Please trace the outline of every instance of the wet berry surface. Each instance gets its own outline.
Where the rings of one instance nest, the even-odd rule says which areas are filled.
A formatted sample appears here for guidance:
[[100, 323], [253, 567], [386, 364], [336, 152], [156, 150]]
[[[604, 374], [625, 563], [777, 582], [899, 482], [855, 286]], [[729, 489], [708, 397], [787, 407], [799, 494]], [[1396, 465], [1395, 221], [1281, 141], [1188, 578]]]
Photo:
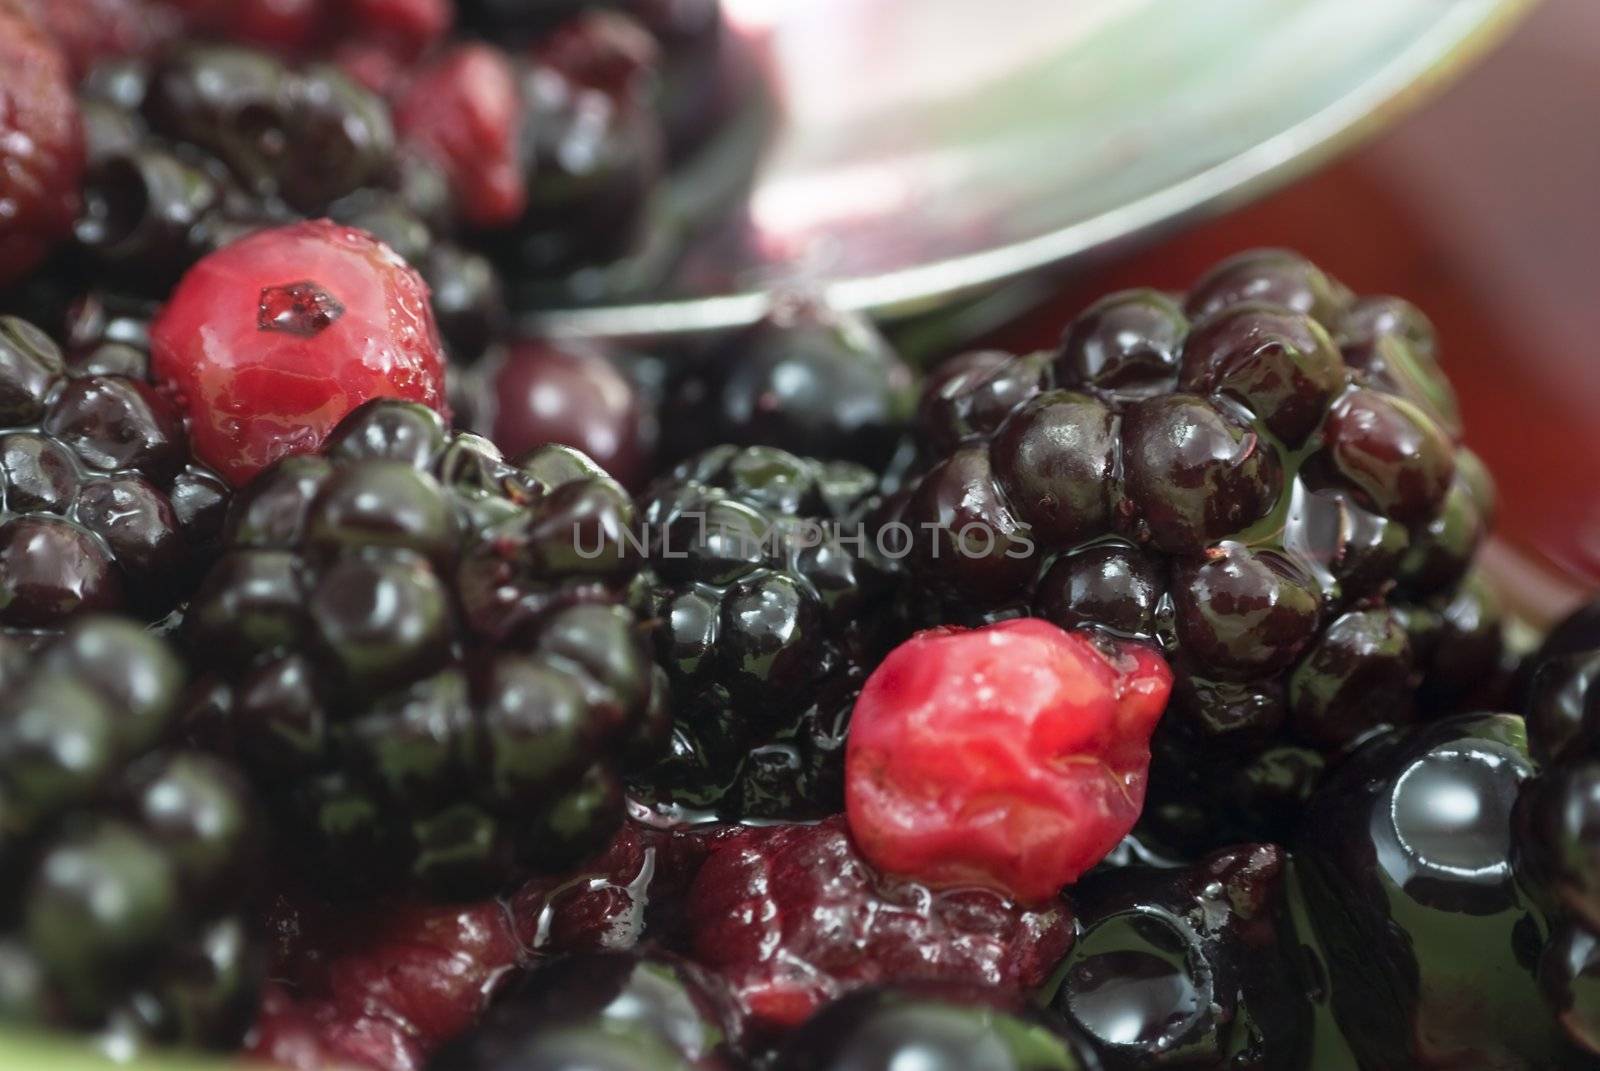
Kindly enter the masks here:
[[0, 1051], [19, 1027], [78, 1032], [118, 1060], [186, 1047], [308, 1071], [1327, 1071], [1581, 1069], [1600, 1061], [1599, 616], [1586, 610], [1538, 642], [1503, 619], [1478, 563], [1497, 498], [1446, 370], [1465, 341], [1402, 297], [1356, 293], [1299, 253], [1261, 248], [1086, 304], [1039, 351], [976, 350], [914, 368], [871, 323], [792, 290], [746, 328], [681, 339], [553, 334], [548, 309], [632, 300], [662, 284], [717, 214], [701, 168], [763, 103], [737, 91], [749, 25], [707, 0], [0, 0], [0, 871]]

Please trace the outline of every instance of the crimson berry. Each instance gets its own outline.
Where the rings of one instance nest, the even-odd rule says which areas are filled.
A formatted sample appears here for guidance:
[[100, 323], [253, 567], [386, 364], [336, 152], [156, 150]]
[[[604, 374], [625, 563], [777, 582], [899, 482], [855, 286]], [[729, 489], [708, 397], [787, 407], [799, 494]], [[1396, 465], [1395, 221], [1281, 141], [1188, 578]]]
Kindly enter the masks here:
[[723, 976], [749, 1033], [757, 1038], [800, 1024], [830, 1001], [861, 987], [894, 982], [935, 982], [981, 985], [999, 996], [1027, 993], [1043, 987], [1071, 947], [1075, 932], [1072, 910], [1061, 900], [1031, 908], [983, 888], [931, 889], [925, 884], [880, 873], [864, 859], [841, 815], [816, 824], [755, 827], [724, 834], [695, 876], [687, 903], [691, 955]]
[[458, 210], [469, 224], [483, 228], [503, 226], [519, 220], [527, 206], [528, 192], [520, 150], [523, 105], [517, 75], [508, 56], [487, 44], [463, 44], [449, 50], [427, 65], [395, 105], [395, 121], [403, 140], [417, 152], [439, 164], [450, 180]]
[[363, 231], [320, 220], [259, 232], [208, 256], [187, 273], [151, 327], [152, 371], [158, 383], [174, 391], [188, 411], [194, 453], [238, 487], [281, 456], [315, 451], [342, 417], [373, 397], [394, 397], [444, 410], [443, 353], [424, 281], [389, 248]]
[[70, 230], [78, 213], [85, 156], [82, 122], [67, 61], [46, 32], [31, 17], [19, 0], [0, 0], [0, 288], [24, 278]]
[[1171, 689], [1172, 671], [1155, 652], [1132, 643], [1111, 650], [1082, 633], [1068, 633], [1044, 621], [1024, 618], [973, 630], [935, 629], [920, 633], [894, 650], [868, 680], [855, 707], [847, 755], [846, 786], [849, 824], [866, 857], [883, 869], [937, 885], [979, 885], [999, 889], [1026, 903], [1047, 900], [1098, 862], [1131, 830], [1142, 809], [1149, 759], [1149, 741]]

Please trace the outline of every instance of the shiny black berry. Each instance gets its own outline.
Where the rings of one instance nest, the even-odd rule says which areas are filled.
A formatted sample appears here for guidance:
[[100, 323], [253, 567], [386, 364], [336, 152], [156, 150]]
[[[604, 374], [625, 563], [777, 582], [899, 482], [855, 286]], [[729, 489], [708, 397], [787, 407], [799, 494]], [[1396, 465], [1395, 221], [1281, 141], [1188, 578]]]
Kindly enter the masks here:
[[1522, 703], [1526, 714], [1531, 753], [1545, 764], [1539, 776], [1526, 783], [1517, 804], [1515, 820], [1515, 859], [1520, 874], [1558, 921], [1539, 964], [1539, 984], [1565, 1035], [1584, 1052], [1600, 1055], [1600, 988], [1594, 983], [1600, 967], [1597, 938], [1600, 933], [1600, 720], [1600, 626], [1600, 613], [1592, 603], [1555, 627], [1524, 668]]
[[1288, 853], [1274, 844], [1228, 848], [1182, 870], [1142, 865], [1101, 870], [1072, 889], [1084, 928], [1063, 966], [1060, 988], [1051, 1004], [1092, 1040], [1110, 1071], [1164, 1066], [1274, 1070], [1306, 1067], [1311, 1048], [1312, 1008], [1287, 904]]
[[523, 867], [560, 868], [600, 847], [622, 819], [621, 770], [665, 739], [664, 703], [640, 625], [621, 603], [636, 570], [632, 506], [624, 491], [580, 453], [551, 446], [511, 465], [485, 439], [448, 433], [437, 415], [421, 406], [378, 400], [354, 412], [331, 435], [321, 456], [287, 458], [260, 476], [230, 510], [226, 552], [195, 595], [186, 621], [190, 647], [219, 671], [195, 698], [190, 727], [197, 737], [238, 755], [252, 770], [322, 876], [362, 885], [409, 880], [455, 891], [491, 886]]
[[664, 803], [744, 817], [821, 817], [841, 809], [844, 735], [855, 694], [883, 651], [898, 638], [884, 571], [876, 566], [859, 517], [876, 485], [871, 472], [846, 462], [824, 463], [771, 448], [725, 446], [690, 459], [650, 488], [640, 502], [649, 543], [645, 614], [654, 622], [657, 657], [673, 684], [674, 729], [671, 757], [641, 777], [640, 790]]
[[217, 757], [193, 752], [151, 749], [173, 734], [186, 674], [168, 645], [127, 620], [85, 617], [32, 657], [5, 640], [0, 652], [6, 699], [0, 702], [0, 859], [11, 878], [0, 897], [0, 1019], [32, 1025], [96, 1030], [121, 1050], [157, 1042], [224, 1048], [236, 1046], [251, 1018], [264, 963], [242, 910], [256, 879], [261, 834], [252, 797], [240, 773]]
[[[153, 620], [169, 612], [191, 589], [198, 572], [214, 553], [218, 522], [228, 491], [215, 475], [192, 461], [182, 420], [173, 405], [141, 379], [112, 372], [113, 347], [138, 355], [137, 340], [110, 343], [109, 327], [72, 367], [52, 340], [24, 320], [0, 317], [0, 407], [9, 430], [0, 436], [0, 627], [14, 632], [53, 631], [79, 613], [126, 610]], [[93, 370], [106, 361], [107, 374]]]
[[1288, 252], [1247, 252], [1216, 267], [1182, 299], [1145, 289], [1114, 294], [1091, 306], [1069, 326], [1056, 353], [1015, 356], [986, 351], [956, 357], [927, 375], [915, 418], [921, 470], [884, 528], [911, 537], [904, 564], [919, 624], [973, 623], [1021, 613], [1158, 644], [1177, 669], [1173, 703], [1157, 734], [1146, 816], [1147, 832], [1190, 854], [1226, 843], [1284, 838], [1327, 763], [1374, 729], [1433, 716], [1491, 697], [1504, 679], [1498, 606], [1471, 569], [1493, 510], [1493, 488], [1477, 459], [1459, 445], [1459, 423], [1437, 370], [1431, 329], [1411, 307], [1391, 299], [1356, 299], [1316, 267]]
[[1475, 715], [1381, 735], [1338, 766], [1315, 794], [1295, 842], [1298, 873], [1324, 958], [1333, 1014], [1363, 1067], [1431, 1066], [1446, 1052], [1457, 1065], [1530, 1069], [1584, 1066], [1566, 1047], [1540, 1000], [1534, 973], [1548, 928], [1542, 910], [1529, 899], [1513, 872], [1512, 812], [1521, 789], [1533, 773], [1521, 719], [1507, 715]]
[[154, 70], [144, 111], [156, 133], [199, 147], [224, 162], [233, 178], [257, 196], [279, 198], [298, 212], [319, 212], [338, 198], [376, 181], [393, 154], [394, 131], [384, 102], [329, 66], [295, 71], [263, 53], [233, 47], [192, 45], [173, 52]]
[[913, 401], [912, 372], [877, 331], [863, 319], [836, 313], [809, 299], [781, 299], [765, 319], [720, 341], [708, 355], [687, 367], [672, 386], [666, 417], [670, 452], [679, 458], [722, 443], [772, 446], [804, 456], [847, 460], [882, 469], [901, 441]]
[[720, 979], [689, 963], [659, 954], [603, 953], [574, 956], [539, 968], [501, 998], [474, 1029], [439, 1052], [428, 1065], [429, 1071], [518, 1071], [534, 1067], [545, 1071], [731, 1071], [737, 1064], [731, 1047], [738, 1025]]

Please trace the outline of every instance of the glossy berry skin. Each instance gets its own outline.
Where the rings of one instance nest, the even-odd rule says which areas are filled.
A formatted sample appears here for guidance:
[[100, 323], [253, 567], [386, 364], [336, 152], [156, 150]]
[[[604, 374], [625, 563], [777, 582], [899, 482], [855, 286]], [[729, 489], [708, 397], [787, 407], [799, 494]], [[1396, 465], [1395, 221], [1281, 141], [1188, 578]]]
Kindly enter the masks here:
[[483, 411], [476, 426], [507, 453], [514, 456], [550, 442], [580, 449], [626, 486], [638, 488], [652, 471], [656, 432], [655, 410], [598, 345], [579, 340], [527, 339], [512, 343], [497, 365], [488, 370]]
[[1272, 1071], [1309, 1067], [1312, 1024], [1309, 991], [1287, 905], [1288, 853], [1277, 845], [1249, 845], [1221, 850], [1184, 869], [1137, 866], [1103, 870], [1079, 883], [1071, 892], [1082, 917], [1082, 932], [1067, 961], [1053, 1005], [1091, 1039], [1111, 1071], [1161, 1066]]
[[428, 1064], [430, 1071], [514, 1071], [532, 1066], [557, 1071], [729, 1071], [734, 1065], [727, 1041], [737, 1032], [722, 984], [715, 976], [691, 964], [658, 954], [636, 955], [612, 953], [570, 957], [536, 970], [499, 1001], [472, 1032], [444, 1049]]
[[850, 827], [865, 856], [882, 869], [938, 886], [985, 885], [1026, 903], [1045, 902], [1102, 859], [1132, 829], [1142, 804], [1149, 759], [1149, 738], [1171, 692], [1171, 672], [1160, 656], [1140, 644], [1107, 649], [1091, 639], [1035, 618], [970, 630], [946, 629], [921, 632], [896, 648], [869, 677], [854, 708], [847, 754], [846, 789]]
[[298, 838], [292, 844], [328, 882], [372, 887], [414, 881], [442, 890], [474, 892], [504, 881], [525, 866], [557, 871], [602, 846], [622, 821], [621, 766], [647, 756], [665, 737], [663, 701], [637, 621], [620, 603], [637, 566], [621, 539], [633, 519], [626, 493], [579, 453], [552, 446], [511, 466], [483, 439], [448, 435], [438, 416], [419, 404], [382, 400], [369, 403], [340, 423], [323, 456], [283, 459], [234, 501], [227, 548], [192, 601], [186, 623], [189, 642], [221, 671], [196, 698], [193, 731], [246, 761]]
[[80, 205], [79, 190], [85, 161], [82, 122], [73, 92], [72, 75], [64, 56], [21, 0], [7, 0], [0, 4], [0, 91], [6, 105], [0, 112], [0, 143], [5, 144], [5, 167], [0, 170], [0, 288], [21, 281], [69, 232]]
[[886, 577], [859, 542], [857, 514], [869, 504], [876, 480], [871, 471], [846, 463], [827, 464], [771, 448], [725, 446], [694, 457], [651, 486], [639, 501], [648, 541], [642, 615], [653, 621], [656, 658], [672, 682], [674, 724], [671, 756], [636, 779], [637, 791], [664, 806], [711, 811], [726, 817], [819, 818], [843, 807], [843, 748], [851, 706], [870, 666], [899, 635]]
[[877, 872], [855, 848], [842, 817], [815, 825], [755, 827], [721, 842], [699, 871], [686, 904], [692, 958], [725, 977], [755, 1038], [799, 1024], [833, 999], [862, 986], [893, 982], [926, 981], [981, 984], [1009, 994], [1027, 993], [1044, 985], [1073, 941], [1073, 920], [1065, 901], [1036, 908], [1023, 907], [992, 891], [971, 887], [942, 891]]
[[238, 771], [214, 757], [191, 752], [150, 750], [168, 736], [178, 713], [185, 672], [167, 645], [130, 620], [83, 618], [34, 656], [7, 641], [0, 648], [5, 700], [0, 706], [0, 780], [7, 792], [0, 858], [11, 877], [0, 904], [0, 1020], [31, 1026], [96, 1031], [127, 1052], [157, 1042], [221, 1048], [236, 1047], [249, 1021], [264, 965], [240, 910], [253, 882], [260, 840], [252, 800]]
[[1600, 610], [1592, 603], [1556, 627], [1529, 659], [1524, 671], [1523, 708], [1526, 712], [1530, 752], [1544, 764], [1539, 776], [1525, 785], [1516, 810], [1516, 861], [1520, 874], [1556, 917], [1555, 930], [1539, 962], [1539, 985], [1567, 1037], [1585, 1052], [1600, 1055], [1600, 993], [1593, 982], [1600, 973], [1596, 934], [1600, 934], [1600, 730], [1600, 687]]
[[853, 992], [830, 1005], [786, 1038], [775, 1065], [781, 1071], [890, 1071], [907, 1066], [936, 1071], [1094, 1071], [1101, 1066], [1087, 1041], [1059, 1017], [978, 985], [902, 984]]
[[187, 273], [151, 327], [152, 370], [157, 382], [183, 399], [196, 455], [239, 487], [280, 457], [316, 451], [339, 420], [366, 400], [388, 397], [418, 402], [438, 411], [444, 407], [443, 356], [425, 282], [390, 249], [366, 233], [323, 220], [258, 232], [208, 256]]
[[523, 102], [519, 90], [517, 69], [508, 55], [489, 44], [459, 44], [431, 61], [410, 83], [395, 103], [395, 122], [405, 144], [441, 164], [450, 181], [461, 218], [474, 227], [491, 228], [508, 225], [520, 218], [528, 205], [528, 188], [520, 153]]
[[1147, 830], [1183, 852], [1285, 836], [1328, 761], [1370, 731], [1494, 696], [1503, 663], [1498, 604], [1471, 569], [1492, 509], [1493, 487], [1460, 441], [1459, 413], [1436, 359], [1432, 329], [1419, 311], [1395, 298], [1358, 298], [1292, 252], [1246, 253], [1214, 267], [1185, 298], [1142, 289], [1104, 297], [1070, 324], [1057, 351], [1020, 356], [981, 351], [956, 357], [926, 378], [915, 422], [925, 470], [893, 517], [919, 535], [906, 562], [923, 599], [922, 622], [967, 624], [1030, 613], [1061, 625], [1157, 643], [1177, 672], [1172, 710], [1157, 735]]
[[1362, 1066], [1436, 1068], [1472, 1066], [1530, 1069], [1585, 1066], [1566, 1046], [1540, 1000], [1534, 972], [1548, 923], [1513, 875], [1511, 817], [1520, 787], [1534, 774], [1521, 719], [1508, 715], [1472, 715], [1379, 736], [1335, 769], [1312, 800], [1294, 845], [1298, 879], [1322, 950], [1333, 1015]]
[[[55, 631], [79, 614], [128, 610], [153, 621], [170, 611], [190, 590], [216, 549], [229, 490], [216, 474], [194, 463], [178, 409], [140, 378], [95, 372], [93, 367], [70, 368], [57, 345], [27, 321], [0, 316], [0, 418], [9, 429], [0, 440], [0, 627], [14, 634]], [[136, 361], [138, 348], [118, 343]]]
[[588, 963], [588, 953], [623, 952], [635, 947], [646, 931], [663, 938], [681, 931], [681, 907], [691, 879], [724, 831], [671, 832], [628, 823], [602, 852], [569, 871], [528, 881], [501, 898], [447, 905], [361, 902], [335, 906], [306, 895], [280, 897], [269, 914], [270, 929], [280, 936], [272, 973], [283, 984], [269, 991], [253, 1035], [251, 1054], [285, 1066], [316, 1068], [347, 1063], [390, 1071], [409, 1071], [423, 1066], [437, 1049], [471, 1029], [515, 972], [561, 955]]
[[851, 461], [881, 470], [902, 441], [914, 400], [913, 375], [908, 366], [869, 322], [857, 316], [838, 313], [811, 298], [786, 297], [762, 320], [718, 343], [708, 355], [690, 365], [671, 387], [667, 412], [670, 452], [679, 457], [720, 443], [772, 446], [805, 456]]

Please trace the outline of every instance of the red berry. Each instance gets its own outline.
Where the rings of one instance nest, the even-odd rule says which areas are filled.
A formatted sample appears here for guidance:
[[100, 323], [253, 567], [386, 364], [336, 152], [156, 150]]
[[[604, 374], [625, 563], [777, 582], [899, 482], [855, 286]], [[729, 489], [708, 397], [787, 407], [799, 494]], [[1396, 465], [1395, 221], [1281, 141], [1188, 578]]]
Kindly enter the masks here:
[[520, 151], [523, 107], [514, 67], [504, 52], [485, 44], [460, 44], [427, 65], [395, 105], [395, 121], [401, 136], [414, 150], [438, 163], [448, 175], [461, 216], [476, 227], [492, 228], [513, 223], [522, 216], [527, 206], [528, 192]]
[[18, 0], [0, 0], [0, 288], [18, 281], [43, 260], [53, 246], [69, 233], [80, 208], [80, 186], [84, 168], [83, 132], [70, 71], [61, 51]]
[[526, 341], [515, 344], [493, 377], [493, 416], [491, 438], [510, 457], [548, 443], [564, 444], [583, 451], [623, 484], [635, 487], [647, 475], [650, 431], [637, 390], [600, 351], [580, 344]]
[[842, 816], [818, 824], [751, 828], [726, 838], [699, 870], [687, 903], [694, 958], [724, 975], [756, 1035], [797, 1025], [826, 1003], [856, 987], [891, 981], [938, 981], [977, 984], [1015, 993], [1043, 986], [1072, 945], [1075, 924], [1065, 902], [1030, 910], [985, 889], [935, 891], [916, 883], [880, 875], [856, 851]]
[[922, 632], [894, 650], [868, 680], [854, 709], [847, 754], [847, 809], [851, 828], [866, 856], [883, 869], [939, 885], [981, 885], [999, 889], [1025, 902], [1044, 902], [1101, 860], [1133, 828], [1143, 804], [1149, 761], [1149, 740], [1170, 693], [1172, 672], [1156, 652], [1130, 643], [1112, 655], [1083, 633], [1069, 633], [1041, 620], [1027, 618], [974, 630], [940, 629]]
[[385, 245], [364, 232], [322, 220], [259, 232], [209, 255], [186, 274], [151, 327], [152, 370], [156, 380], [176, 393], [188, 410], [194, 454], [238, 487], [282, 455], [315, 451], [342, 417], [373, 397], [395, 397], [444, 410], [444, 355], [422, 279]]

